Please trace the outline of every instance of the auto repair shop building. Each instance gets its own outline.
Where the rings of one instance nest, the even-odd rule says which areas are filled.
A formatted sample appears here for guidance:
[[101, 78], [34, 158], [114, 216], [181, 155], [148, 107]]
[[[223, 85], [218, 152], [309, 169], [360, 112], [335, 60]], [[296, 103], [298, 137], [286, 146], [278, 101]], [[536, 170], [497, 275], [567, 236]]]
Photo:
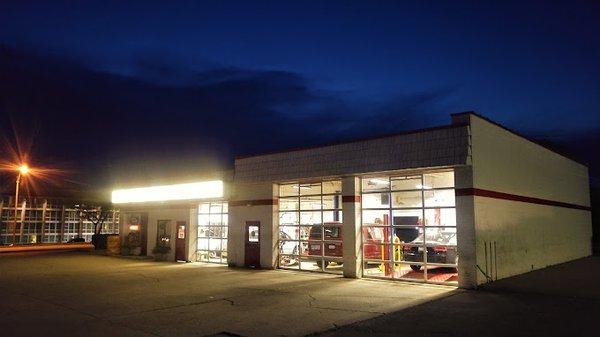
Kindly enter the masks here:
[[113, 201], [121, 210], [121, 234], [124, 241], [130, 232], [141, 232], [142, 255], [149, 255], [161, 237], [172, 237], [170, 260], [215, 262], [229, 265], [336, 273], [349, 277], [370, 277], [457, 285], [465, 288], [591, 255], [592, 234], [588, 171], [587, 167], [519, 135], [475, 113], [467, 112], [453, 115], [450, 125], [370, 139], [235, 159], [234, 171], [214, 175], [199, 183], [117, 190], [113, 192]]

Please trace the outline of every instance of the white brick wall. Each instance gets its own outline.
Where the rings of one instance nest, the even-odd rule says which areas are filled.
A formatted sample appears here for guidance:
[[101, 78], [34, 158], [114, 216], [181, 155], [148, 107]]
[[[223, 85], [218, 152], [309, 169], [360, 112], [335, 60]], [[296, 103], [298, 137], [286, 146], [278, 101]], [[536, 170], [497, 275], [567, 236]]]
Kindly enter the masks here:
[[[591, 255], [592, 224], [590, 211], [524, 202], [477, 196], [473, 198], [476, 258], [476, 263], [483, 269], [494, 266], [494, 277], [503, 278], [579, 258]], [[590, 207], [588, 171], [587, 167], [514, 134], [475, 115], [469, 115], [472, 135], [472, 179], [474, 188]], [[485, 258], [485, 243], [496, 243], [496, 254], [487, 262]], [[485, 277], [478, 272], [478, 283], [485, 283]]]
[[235, 182], [251, 182], [289, 180], [303, 178], [362, 173], [401, 169], [455, 165], [463, 165], [467, 163], [469, 138], [468, 126], [456, 126], [382, 138], [287, 152], [263, 155], [235, 160]]

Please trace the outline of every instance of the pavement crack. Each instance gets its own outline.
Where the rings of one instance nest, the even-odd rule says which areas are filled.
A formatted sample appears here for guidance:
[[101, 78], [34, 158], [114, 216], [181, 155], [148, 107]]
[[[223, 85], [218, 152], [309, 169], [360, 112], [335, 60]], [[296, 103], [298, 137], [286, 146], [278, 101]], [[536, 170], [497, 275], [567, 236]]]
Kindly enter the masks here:
[[362, 313], [366, 313], [383, 315], [386, 313], [382, 312], [375, 311], [361, 310], [353, 309], [337, 308], [322, 306], [318, 306], [313, 303], [318, 300], [317, 299], [317, 298], [309, 293], [305, 294], [309, 297], [308, 306], [309, 308], [318, 309], [329, 310], [342, 311], [349, 312]]
[[160, 279], [158, 277], [154, 277], [142, 274], [143, 273], [137, 273], [135, 274], [142, 277], [142, 278], [151, 280], [157, 283], [160, 283]]
[[228, 298], [221, 298], [219, 299], [213, 299], [202, 301], [194, 302], [178, 305], [166, 306], [147, 310], [139, 311], [132, 312], [120, 315], [121, 316], [127, 316], [141, 314], [145, 313], [162, 311], [167, 310], [180, 308], [193, 306], [213, 303], [223, 301], [228, 302], [232, 306], [236, 304], [232, 299]]
[[376, 314], [380, 315], [384, 315], [385, 313], [377, 311], [360, 310], [354, 309], [348, 309], [338, 308], [319, 306], [311, 306], [311, 308], [327, 310], [342, 311], [346, 312], [363, 313]]
[[310, 299], [309, 298], [308, 304], [309, 308], [312, 308], [313, 306], [313, 302], [317, 300], [314, 296], [309, 293], [307, 293], [307, 295]]

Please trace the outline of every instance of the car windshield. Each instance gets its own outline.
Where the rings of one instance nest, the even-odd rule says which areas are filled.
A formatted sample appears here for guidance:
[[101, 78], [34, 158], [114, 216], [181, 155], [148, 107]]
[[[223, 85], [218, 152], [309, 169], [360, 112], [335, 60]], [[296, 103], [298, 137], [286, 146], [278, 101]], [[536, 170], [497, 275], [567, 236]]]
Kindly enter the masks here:
[[325, 234], [325, 238], [327, 239], [331, 238], [333, 239], [337, 239], [341, 238], [341, 228], [337, 226], [325, 226], [324, 228]]
[[[341, 239], [341, 229], [340, 224], [326, 224], [322, 227], [325, 233], [325, 239]], [[321, 239], [321, 225], [312, 225], [310, 232], [310, 239]]]
[[319, 225], [313, 225], [310, 230], [310, 239], [320, 239], [321, 237], [321, 226]]

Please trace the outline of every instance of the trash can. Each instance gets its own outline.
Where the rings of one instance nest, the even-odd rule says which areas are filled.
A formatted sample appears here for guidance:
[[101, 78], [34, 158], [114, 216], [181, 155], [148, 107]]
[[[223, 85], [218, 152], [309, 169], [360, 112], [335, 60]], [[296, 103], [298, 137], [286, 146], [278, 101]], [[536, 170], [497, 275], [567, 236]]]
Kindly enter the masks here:
[[112, 234], [107, 236], [107, 248], [106, 253], [110, 255], [119, 255], [121, 246], [120, 242], [120, 238], [118, 234]]

